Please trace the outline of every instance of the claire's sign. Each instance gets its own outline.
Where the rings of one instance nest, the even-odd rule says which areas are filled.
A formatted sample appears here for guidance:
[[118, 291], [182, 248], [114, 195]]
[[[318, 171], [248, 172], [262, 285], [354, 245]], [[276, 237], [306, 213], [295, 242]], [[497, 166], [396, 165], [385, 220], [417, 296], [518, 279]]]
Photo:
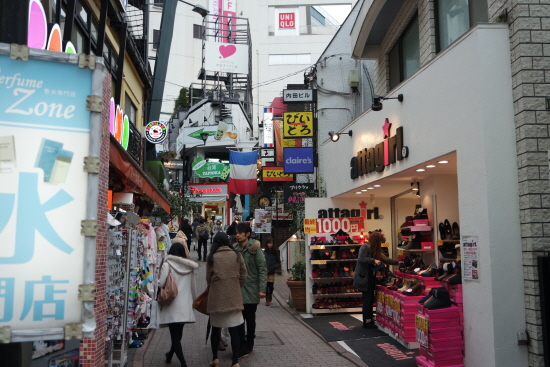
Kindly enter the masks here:
[[361, 149], [356, 156], [351, 159], [350, 164], [351, 169], [350, 174], [351, 179], [355, 179], [359, 177], [370, 173], [374, 171], [381, 172], [389, 165], [408, 156], [408, 147], [404, 146], [403, 139], [403, 127], [396, 128], [396, 135], [390, 137], [390, 132], [391, 124], [386, 117], [383, 127], [384, 135], [385, 139], [374, 147]]

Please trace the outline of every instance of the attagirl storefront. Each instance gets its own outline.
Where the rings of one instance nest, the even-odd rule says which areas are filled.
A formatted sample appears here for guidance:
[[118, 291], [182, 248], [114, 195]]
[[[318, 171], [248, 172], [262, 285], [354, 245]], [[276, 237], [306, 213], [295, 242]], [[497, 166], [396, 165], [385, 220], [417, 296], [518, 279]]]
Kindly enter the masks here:
[[[451, 287], [448, 282], [424, 283], [426, 288], [444, 287], [451, 296], [449, 306], [441, 307], [439, 313], [447, 312], [457, 325], [456, 347], [447, 354], [467, 366], [527, 366], [527, 352], [522, 336], [526, 328], [518, 195], [515, 134], [509, 55], [509, 31], [505, 25], [477, 25], [387, 95], [391, 98], [403, 93], [404, 102], [386, 101], [382, 112], [369, 110], [341, 130], [354, 132], [335, 142], [328, 140], [320, 148], [320, 164], [330, 203], [306, 199], [306, 215], [314, 215], [320, 207], [334, 207], [366, 205], [367, 210], [379, 207], [383, 218], [377, 222], [365, 221], [365, 231], [381, 229], [389, 244], [388, 252], [391, 258], [422, 260], [427, 269], [432, 263], [462, 283]], [[415, 318], [404, 326], [383, 311], [392, 307], [383, 307], [378, 312], [379, 327], [387, 331], [398, 333], [405, 343], [421, 343], [420, 354], [433, 359], [436, 348], [427, 339], [417, 340], [415, 333]], [[453, 248], [458, 247], [454, 259], [447, 258], [450, 252], [437, 247], [454, 240]], [[450, 333], [452, 328], [442, 324], [441, 328]], [[389, 292], [379, 299], [389, 300]], [[407, 246], [403, 242], [409, 240], [415, 244]], [[419, 318], [430, 319], [428, 312]], [[345, 252], [336, 252], [336, 259]]]

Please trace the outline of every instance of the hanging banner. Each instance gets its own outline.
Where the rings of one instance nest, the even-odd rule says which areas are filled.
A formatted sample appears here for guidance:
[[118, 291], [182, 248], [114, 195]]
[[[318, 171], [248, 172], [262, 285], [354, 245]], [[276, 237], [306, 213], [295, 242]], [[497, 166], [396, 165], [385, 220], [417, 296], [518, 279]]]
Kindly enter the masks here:
[[313, 112], [285, 112], [283, 115], [283, 138], [298, 138], [313, 137], [314, 131]]
[[[100, 129], [91, 130], [91, 112], [86, 110], [86, 98], [92, 94], [92, 74], [98, 72], [103, 78], [103, 71], [99, 64], [94, 72], [86, 68], [79, 68], [76, 60], [56, 53], [41, 56], [41, 60], [33, 58], [33, 50], [27, 62], [12, 60], [8, 54], [0, 54], [0, 125], [5, 126], [0, 136], [0, 238], [0, 328], [10, 326], [12, 341], [39, 340], [41, 335], [48, 335], [52, 339], [62, 339], [66, 325], [70, 323], [82, 324], [82, 303], [79, 299], [79, 285], [83, 284], [85, 236], [81, 234], [81, 222], [86, 219], [87, 206], [97, 207], [97, 202], [88, 202], [88, 174], [83, 168], [84, 159], [90, 155], [89, 148], [91, 139], [99, 141]], [[87, 325], [89, 332], [95, 329], [95, 324]], [[101, 95], [101, 90], [96, 91], [95, 95]], [[10, 52], [4, 47], [1, 52]]]

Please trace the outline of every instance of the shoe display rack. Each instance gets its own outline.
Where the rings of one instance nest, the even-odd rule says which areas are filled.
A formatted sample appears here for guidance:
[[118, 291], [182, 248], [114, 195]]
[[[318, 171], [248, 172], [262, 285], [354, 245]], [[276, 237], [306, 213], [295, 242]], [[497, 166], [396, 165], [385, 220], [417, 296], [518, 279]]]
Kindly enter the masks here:
[[362, 312], [362, 293], [353, 287], [352, 283], [354, 271], [357, 263], [357, 257], [361, 244], [358, 239], [352, 239], [353, 237], [342, 236], [331, 242], [325, 238], [326, 234], [308, 234], [309, 249], [309, 259], [306, 263], [306, 279], [307, 309], [313, 314]]

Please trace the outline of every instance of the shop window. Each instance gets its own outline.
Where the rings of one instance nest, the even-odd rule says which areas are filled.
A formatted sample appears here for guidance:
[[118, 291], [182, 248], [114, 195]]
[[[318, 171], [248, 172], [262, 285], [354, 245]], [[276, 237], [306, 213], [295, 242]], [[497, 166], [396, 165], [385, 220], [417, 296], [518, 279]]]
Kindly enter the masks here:
[[420, 66], [420, 51], [419, 32], [418, 17], [416, 14], [401, 36], [388, 54], [389, 64], [389, 75], [390, 89], [392, 89], [404, 80], [411, 76]]
[[269, 65], [297, 65], [302, 64], [306, 65], [311, 64], [311, 54], [273, 54], [269, 56]]
[[198, 39], [205, 39], [205, 27], [201, 25], [194, 24], [193, 27], [193, 38]]
[[478, 22], [488, 22], [487, 7], [487, 0], [436, 0], [437, 28], [437, 46], [438, 52], [446, 47], [457, 39]]

